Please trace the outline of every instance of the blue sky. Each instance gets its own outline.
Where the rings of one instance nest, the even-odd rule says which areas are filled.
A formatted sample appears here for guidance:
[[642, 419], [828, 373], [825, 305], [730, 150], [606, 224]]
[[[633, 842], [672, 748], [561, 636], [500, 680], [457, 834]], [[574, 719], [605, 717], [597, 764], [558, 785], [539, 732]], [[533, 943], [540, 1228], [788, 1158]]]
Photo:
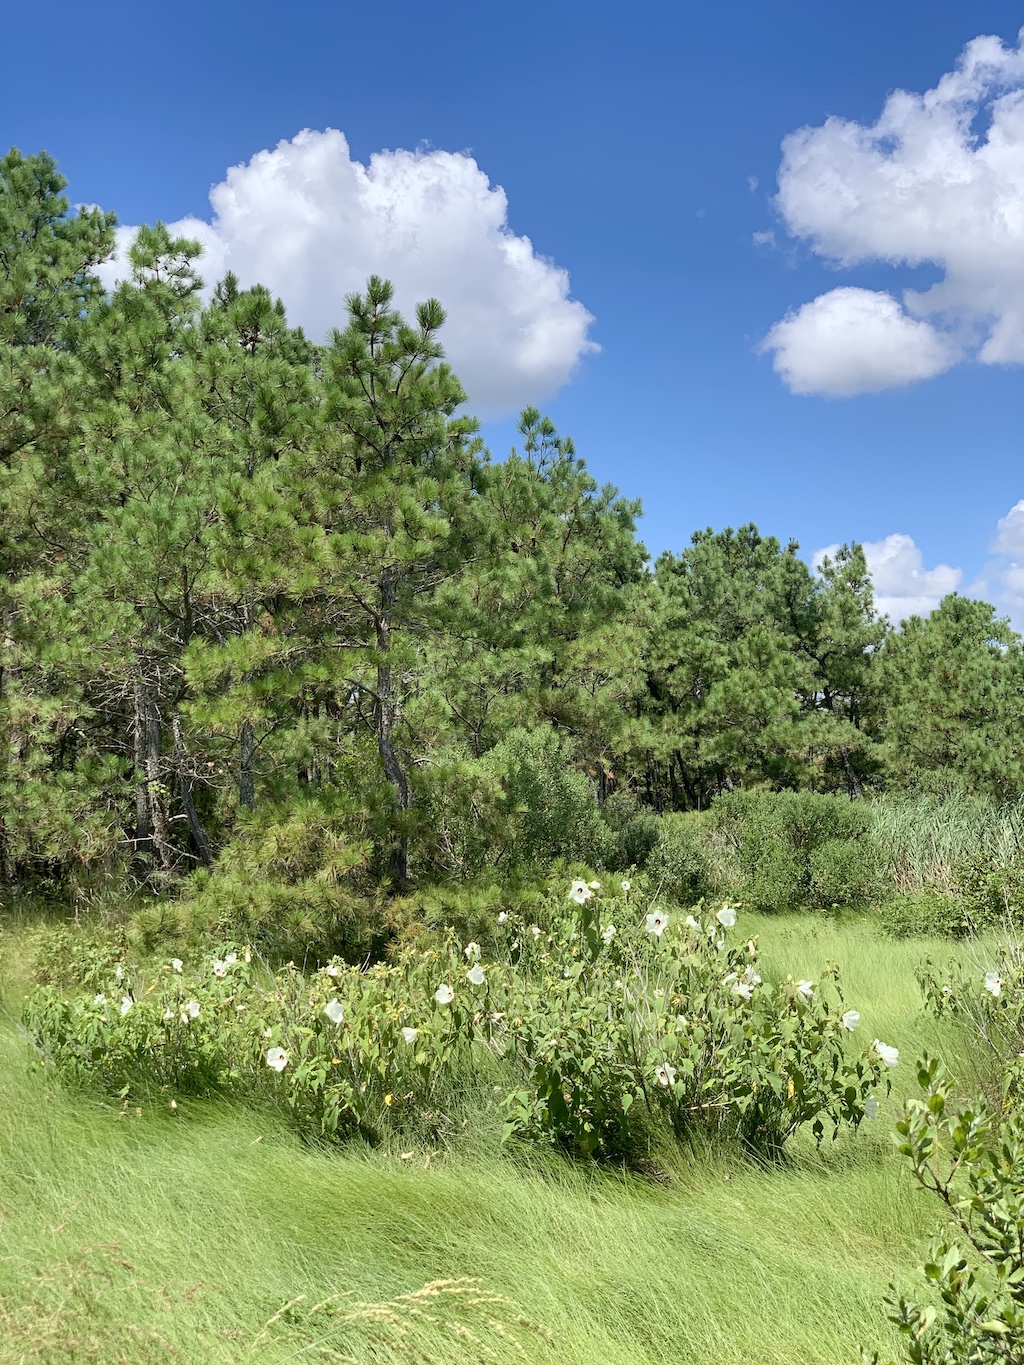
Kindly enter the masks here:
[[[1024, 86], [1017, 44], [1024, 5], [928, 1], [615, 7], [576, 3], [331, 5], [213, 4], [192, 13], [113, 3], [88, 17], [59, 0], [5, 15], [7, 67], [0, 95], [0, 142], [55, 155], [77, 200], [112, 208], [126, 226], [155, 219], [212, 221], [210, 186], [221, 185], [210, 262], [264, 275], [314, 333], [357, 273], [380, 267], [406, 292], [437, 293], [452, 311], [453, 345], [496, 455], [514, 440], [509, 410], [535, 399], [575, 441], [595, 475], [644, 500], [643, 536], [652, 552], [685, 547], [692, 529], [753, 521], [810, 552], [852, 538], [872, 544], [879, 593], [894, 614], [927, 604], [952, 587], [979, 592], [1024, 620], [1024, 478], [1020, 456], [1024, 294], [1024, 139], [1013, 93]], [[896, 89], [920, 96], [947, 76], [946, 98], [890, 107], [884, 143], [867, 133]], [[980, 34], [1002, 39], [1004, 57], [991, 47], [954, 77], [959, 54]], [[783, 139], [811, 127], [782, 177]], [[1000, 155], [975, 158], [995, 117]], [[973, 117], [974, 144], [950, 127]]]

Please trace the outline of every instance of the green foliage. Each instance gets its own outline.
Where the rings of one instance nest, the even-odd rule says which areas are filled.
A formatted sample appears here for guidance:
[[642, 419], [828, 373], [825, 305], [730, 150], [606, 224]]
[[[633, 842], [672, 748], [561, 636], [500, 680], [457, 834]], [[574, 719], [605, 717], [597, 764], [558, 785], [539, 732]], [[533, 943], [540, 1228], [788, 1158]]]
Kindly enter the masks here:
[[945, 598], [928, 618], [910, 617], [901, 630], [888, 636], [878, 657], [887, 701], [883, 750], [887, 776], [896, 787], [933, 793], [960, 789], [999, 802], [1018, 798], [1024, 788], [1024, 773], [1018, 740], [1024, 716], [1024, 659], [1020, 639], [988, 604], [954, 595]]
[[[360, 812], [354, 808], [351, 794], [326, 786], [313, 797], [280, 804], [265, 804], [245, 821], [212, 870], [195, 872], [188, 886], [186, 903], [192, 944], [204, 936], [249, 942], [272, 961], [328, 957], [338, 953], [353, 961], [380, 954], [390, 935], [391, 918], [382, 912], [379, 891], [367, 873], [371, 847]], [[143, 912], [134, 918], [134, 926], [148, 944], [168, 941], [154, 912]]]
[[152, 980], [123, 959], [101, 977], [96, 970], [88, 970], [84, 979], [101, 988], [93, 996], [69, 996], [49, 986], [41, 986], [26, 1002], [25, 1024], [40, 1043], [46, 1059], [72, 1084], [91, 1083], [123, 1098], [134, 1089], [170, 1088], [181, 1094], [209, 1094], [226, 1091], [239, 1079], [250, 1044], [236, 1008], [249, 974], [249, 966], [232, 953], [202, 982], [185, 981], [180, 965], [164, 964]]
[[649, 808], [642, 805], [634, 792], [626, 789], [613, 791], [604, 802], [601, 813], [609, 835], [604, 856], [609, 867], [620, 870], [646, 867], [662, 836], [663, 821]]
[[972, 923], [967, 917], [961, 902], [941, 887], [925, 886], [918, 890], [903, 892], [884, 902], [879, 911], [880, 925], [884, 933], [894, 938], [903, 938], [922, 935], [955, 938], [962, 938], [972, 932]]
[[771, 912], [799, 908], [826, 910], [843, 906], [866, 905], [876, 889], [878, 877], [877, 856], [871, 834], [871, 813], [863, 804], [807, 792], [733, 792], [722, 797], [712, 811], [712, 825], [734, 851], [742, 880], [739, 893], [745, 903]]
[[680, 905], [691, 905], [705, 898], [712, 897], [722, 889], [718, 872], [705, 829], [689, 814], [668, 813], [658, 820], [658, 840], [649, 857], [647, 866], [654, 884], [662, 888], [664, 895]]
[[509, 915], [516, 914], [532, 922], [544, 918], [547, 899], [547, 878], [527, 871], [522, 874], [504, 877], [499, 881], [485, 875], [473, 880], [454, 883], [444, 881], [423, 884], [388, 905], [395, 924], [397, 941], [403, 945], [432, 946], [449, 931], [461, 942], [475, 941], [491, 952], [504, 943], [506, 935], [502, 927]]
[[[513, 1020], [509, 1041], [530, 1082], [510, 1097], [507, 1132], [552, 1140], [581, 1153], [634, 1157], [656, 1117], [682, 1137], [697, 1130], [738, 1138], [763, 1153], [777, 1153], [800, 1125], [808, 1123], [819, 1140], [828, 1124], [859, 1123], [882, 1070], [880, 1056], [869, 1050], [856, 1060], [845, 1055], [846, 1030], [857, 1021], [843, 1012], [836, 971], [828, 970], [822, 981], [768, 985], [758, 973], [755, 943], [727, 947], [726, 932], [737, 916], [728, 905], [701, 924], [692, 916], [678, 926], [666, 912], [650, 912], [642, 925], [631, 926], [626, 905], [609, 907], [593, 897], [582, 904], [578, 923], [562, 920], [551, 934], [517, 928], [520, 952], [538, 965], [501, 1007]], [[588, 888], [577, 883], [580, 900]]]
[[905, 1360], [915, 1365], [948, 1365], [954, 1361], [986, 1365], [1019, 1360], [1024, 1352], [1024, 1116], [1016, 1102], [996, 1116], [982, 1103], [953, 1099], [947, 1072], [939, 1060], [924, 1058], [917, 1071], [923, 1097], [911, 1100], [898, 1126], [900, 1153], [905, 1156], [919, 1186], [937, 1196], [951, 1216], [951, 1228], [933, 1242], [923, 1273], [937, 1299], [922, 1306], [893, 1291], [889, 1315], [902, 1336]]
[[[882, 866], [899, 893], [930, 881], [958, 889], [972, 922], [983, 923], [986, 903], [1016, 903], [1016, 854], [1003, 847], [999, 886], [964, 870], [973, 835], [949, 833], [957, 821], [1020, 838], [1022, 645], [987, 605], [953, 597], [897, 633], [877, 618], [863, 550], [846, 545], [812, 571], [797, 550], [748, 526], [696, 532], [689, 547], [650, 566], [636, 530], [639, 504], [594, 481], [570, 440], [534, 407], [520, 414], [520, 447], [498, 462], [482, 448], [460, 384], [443, 358], [443, 307], [429, 299], [403, 318], [389, 282], [372, 276], [324, 347], [312, 345], [263, 286], [243, 289], [230, 273], [206, 295], [198, 244], [158, 223], [141, 227], [129, 252], [130, 277], [105, 293], [93, 270], [112, 251], [114, 218], [97, 210], [71, 211], [53, 160], [12, 152], [0, 162], [0, 227], [13, 244], [0, 261], [0, 880], [64, 895], [100, 880], [157, 894], [135, 925], [143, 943], [210, 924], [281, 954], [378, 952], [392, 937], [386, 898], [442, 882], [486, 878], [559, 861], [650, 871], [679, 902], [736, 889], [754, 906], [864, 904], [875, 879], [870, 838], [837, 818], [827, 834], [813, 803], [829, 794], [922, 793], [932, 804], [877, 807]], [[728, 817], [729, 804], [775, 788], [782, 816]], [[658, 816], [723, 810], [695, 832]], [[198, 868], [212, 878], [191, 883], [181, 917], [166, 902]], [[742, 888], [729, 885], [730, 860], [741, 865]]]
[[886, 631], [874, 618], [870, 581], [860, 547], [846, 547], [815, 576], [797, 553], [795, 541], [784, 547], [749, 524], [737, 530], [696, 532], [684, 553], [659, 557], [654, 580], [654, 617], [645, 654], [648, 691], [646, 713], [647, 783], [675, 807], [702, 809], [724, 789], [767, 781], [777, 786], [820, 785], [858, 795], [874, 764], [870, 756], [875, 715], [873, 654]]
[[500, 856], [510, 866], [550, 863], [563, 857], [599, 866], [608, 843], [607, 829], [602, 820], [593, 783], [586, 774], [571, 767], [565, 745], [553, 729], [546, 727], [533, 731], [515, 729], [489, 754], [489, 762], [501, 776], [510, 823], [508, 843]]
[[933, 884], [950, 892], [957, 886], [957, 869], [975, 857], [993, 865], [1014, 864], [1024, 843], [1024, 807], [1018, 802], [1000, 805], [955, 789], [939, 796], [890, 794], [872, 803], [872, 827], [885, 882], [898, 892], [915, 891]]
[[927, 1006], [937, 1014], [957, 1018], [980, 1041], [987, 1052], [1008, 1075], [1012, 1073], [1017, 1088], [1021, 1078], [1016, 1069], [1016, 1061], [1024, 1052], [1024, 943], [1016, 931], [1005, 931], [986, 952], [950, 958], [945, 968], [936, 968], [929, 958], [917, 973]]
[[818, 982], [765, 983], [756, 969], [756, 944], [726, 945], [736, 912], [727, 905], [704, 923], [671, 924], [663, 911], [642, 915], [625, 890], [615, 899], [579, 880], [569, 900], [550, 892], [535, 924], [506, 911], [495, 919], [495, 955], [485, 961], [479, 944], [450, 934], [367, 970], [332, 961], [310, 975], [289, 963], [271, 979], [255, 968], [248, 948], [186, 965], [178, 959], [149, 971], [96, 958], [84, 995], [40, 986], [25, 1003], [25, 1022], [47, 1060], [75, 1084], [90, 1081], [121, 1097], [163, 1086], [184, 1093], [226, 1093], [283, 1105], [302, 1134], [335, 1140], [354, 1135], [377, 1142], [395, 1130], [436, 1137], [467, 1096], [505, 1089], [505, 1135], [555, 1144], [582, 1155], [637, 1158], [645, 1135], [659, 1129], [685, 1137], [698, 1130], [773, 1154], [805, 1123], [820, 1141], [826, 1127], [860, 1123], [882, 1075], [882, 1052], [875, 1047], [850, 1056], [845, 1042], [860, 1018], [844, 1009], [834, 967]]
[[982, 853], [974, 852], [962, 859], [955, 872], [957, 897], [962, 907], [964, 918], [971, 932], [980, 932], [986, 929], [1009, 929], [1024, 922], [1024, 861], [1019, 858], [1010, 864], [994, 863]]
[[[0, 1331], [6, 1352], [31, 1365], [73, 1357], [103, 1365], [165, 1359], [172, 1348], [188, 1360], [227, 1362], [244, 1355], [269, 1320], [287, 1303], [306, 1296], [270, 1328], [255, 1356], [271, 1359], [303, 1347], [356, 1355], [392, 1350], [476, 1365], [481, 1354], [423, 1320], [403, 1335], [385, 1319], [370, 1346], [367, 1329], [313, 1317], [303, 1338], [305, 1309], [343, 1289], [371, 1306], [444, 1278], [476, 1273], [494, 1290], [525, 1305], [552, 1335], [523, 1340], [535, 1365], [652, 1365], [659, 1361], [825, 1365], [857, 1358], [858, 1343], [871, 1340], [888, 1360], [899, 1343], [878, 1309], [890, 1279], [907, 1289], [936, 1214], [907, 1176], [889, 1138], [888, 1109], [815, 1155], [811, 1133], [797, 1134], [779, 1166], [744, 1160], [734, 1146], [674, 1145], [655, 1132], [636, 1173], [557, 1159], [537, 1145], [500, 1154], [501, 1109], [490, 1083], [446, 1109], [441, 1141], [394, 1134], [373, 1151], [360, 1141], [331, 1149], [293, 1137], [263, 1091], [255, 1106], [136, 1089], [130, 1104], [64, 1088], [0, 1013], [0, 1182], [5, 1192], [4, 1257], [0, 1259]], [[865, 916], [825, 920], [786, 916], [761, 920], [758, 968], [769, 981], [814, 974], [820, 961], [840, 960], [846, 996], [862, 1011], [864, 1041], [878, 1033], [902, 1049], [956, 1050], [957, 1032], [922, 1012], [913, 974], [917, 945], [881, 941]], [[8, 914], [0, 925], [7, 1011], [15, 1013], [30, 924]], [[203, 1216], [201, 1234], [182, 1237], [182, 1190]], [[486, 1338], [500, 1365], [523, 1361], [517, 1348], [493, 1333]], [[890, 1075], [895, 1091], [914, 1079], [903, 1062]], [[203, 976], [210, 961], [181, 954]], [[263, 1067], [277, 1095], [281, 1079]]]

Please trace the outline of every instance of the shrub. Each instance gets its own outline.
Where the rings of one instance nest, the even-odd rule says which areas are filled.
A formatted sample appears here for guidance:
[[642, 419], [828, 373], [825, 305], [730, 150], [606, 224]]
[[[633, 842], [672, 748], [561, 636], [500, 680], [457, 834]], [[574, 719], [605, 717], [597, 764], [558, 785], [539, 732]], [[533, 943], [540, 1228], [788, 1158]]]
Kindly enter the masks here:
[[490, 951], [506, 938], [499, 924], [499, 916], [515, 913], [533, 920], [542, 919], [546, 896], [545, 881], [527, 872], [520, 876], [512, 875], [500, 883], [484, 877], [456, 885], [445, 882], [420, 886], [405, 896], [389, 902], [389, 911], [396, 925], [396, 948], [434, 946], [449, 933], [463, 942], [475, 941]]
[[711, 811], [712, 826], [733, 848], [743, 881], [738, 894], [747, 905], [771, 912], [800, 908], [823, 909], [868, 904], [878, 885], [878, 858], [871, 832], [872, 815], [868, 807], [841, 798], [805, 792], [737, 792], [722, 795]]
[[605, 855], [607, 865], [618, 870], [644, 869], [663, 836], [664, 820], [648, 808], [642, 807], [633, 792], [626, 790], [617, 790], [608, 797], [601, 812], [610, 836]]
[[[913, 1365], [951, 1365], [951, 1361], [989, 1365], [1024, 1360], [1024, 1119], [1018, 1102], [1011, 1103], [1001, 1117], [992, 1113], [985, 1104], [951, 1099], [949, 1081], [940, 1062], [926, 1059], [919, 1064], [918, 1078], [924, 1097], [910, 1101], [898, 1126], [900, 1152], [908, 1159], [918, 1185], [937, 1196], [952, 1218], [951, 1228], [933, 1242], [922, 1271], [938, 1300], [921, 1306], [892, 1291], [889, 1316], [905, 1340], [905, 1359]], [[877, 1365], [877, 1353], [869, 1359]]]
[[796, 1129], [809, 1121], [819, 1140], [828, 1124], [859, 1123], [882, 1068], [881, 1054], [870, 1049], [854, 1060], [845, 1055], [845, 1039], [860, 1017], [844, 1010], [834, 968], [818, 983], [789, 981], [778, 987], [763, 982], [756, 968], [756, 944], [728, 946], [726, 933], [737, 913], [727, 905], [704, 921], [656, 912], [621, 928], [588, 902], [577, 924], [565, 920], [555, 933], [522, 938], [522, 951], [535, 956], [536, 967], [516, 982], [517, 995], [506, 1004], [514, 1026], [506, 1042], [529, 1082], [509, 1099], [508, 1132], [553, 1141], [574, 1151], [619, 1156], [633, 1152], [654, 1119], [663, 1118], [680, 1137], [695, 1129], [738, 1138], [762, 1152], [777, 1153]]
[[962, 906], [965, 920], [971, 932], [1024, 922], [1024, 862], [995, 862], [983, 853], [976, 852], [961, 859], [954, 871], [955, 889]]
[[383, 897], [369, 870], [370, 840], [360, 836], [349, 799], [324, 789], [316, 795], [281, 807], [269, 802], [244, 821], [212, 870], [201, 869], [190, 878], [181, 906], [169, 910], [166, 904], [148, 907], [133, 917], [133, 930], [144, 948], [196, 946], [208, 937], [248, 942], [271, 960], [324, 958], [338, 953], [354, 960], [382, 952], [391, 935], [391, 924], [383, 909]]
[[720, 888], [713, 859], [696, 821], [692, 815], [670, 813], [660, 818], [659, 839], [648, 860], [648, 867], [655, 884], [661, 886], [664, 894], [679, 905], [692, 905], [701, 899], [714, 897]]
[[684, 1136], [696, 1128], [776, 1153], [799, 1125], [810, 1123], [816, 1136], [865, 1116], [886, 1055], [877, 1045], [851, 1056], [846, 1041], [860, 1019], [844, 1005], [834, 967], [817, 982], [764, 983], [756, 969], [756, 943], [727, 943], [737, 913], [727, 905], [704, 921], [638, 908], [625, 887], [607, 898], [594, 883], [578, 881], [568, 902], [564, 890], [548, 893], [534, 923], [504, 910], [495, 919], [493, 957], [454, 936], [366, 970], [334, 962], [308, 974], [289, 964], [270, 978], [238, 947], [190, 967], [176, 959], [147, 974], [118, 961], [98, 988], [71, 998], [46, 985], [29, 996], [24, 1019], [38, 1046], [61, 1074], [78, 1083], [93, 1081], [120, 1097], [155, 1086], [191, 1093], [227, 1093], [284, 1106], [301, 1132], [312, 1137], [380, 1139], [398, 1129], [442, 1137], [471, 1094], [478, 1107], [498, 1085], [507, 1136], [555, 1144], [575, 1153], [619, 1158], [636, 1153], [653, 1126]]
[[880, 926], [883, 932], [895, 938], [903, 938], [918, 935], [962, 938], [971, 932], [972, 925], [961, 902], [942, 888], [936, 886], [926, 887], [896, 895], [883, 904], [880, 913]]
[[548, 864], [562, 858], [577, 859], [597, 867], [603, 864], [610, 839], [597, 804], [595, 786], [584, 773], [573, 767], [565, 746], [553, 729], [543, 728], [532, 731], [514, 729], [487, 757], [505, 783], [506, 809], [511, 818], [509, 841], [500, 855], [503, 867]]

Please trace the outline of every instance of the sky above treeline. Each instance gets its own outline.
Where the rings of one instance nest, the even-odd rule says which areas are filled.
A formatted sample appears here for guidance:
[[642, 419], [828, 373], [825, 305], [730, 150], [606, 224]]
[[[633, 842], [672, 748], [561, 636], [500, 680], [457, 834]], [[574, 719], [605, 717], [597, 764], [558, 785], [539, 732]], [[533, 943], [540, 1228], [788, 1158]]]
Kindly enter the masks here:
[[496, 457], [515, 443], [515, 413], [537, 404], [576, 442], [594, 475], [644, 503], [641, 533], [652, 554], [685, 548], [693, 529], [756, 522], [763, 532], [798, 540], [806, 556], [853, 539], [865, 543], [881, 606], [898, 619], [956, 590], [987, 598], [1024, 628], [1024, 412], [1024, 6], [978, 0], [863, 0], [859, 5], [652, 4], [638, 9], [530, 0], [502, 7], [472, 3], [219, 3], [181, 12], [114, 1], [88, 16], [57, 0], [5, 14], [5, 71], [0, 93], [0, 142], [56, 157], [74, 199], [116, 211], [124, 245], [134, 224], [162, 219], [205, 242], [204, 274], [211, 283], [226, 270], [270, 287], [315, 340], [344, 322], [344, 297], [374, 272], [391, 277], [404, 307], [434, 295], [447, 307], [446, 347]]

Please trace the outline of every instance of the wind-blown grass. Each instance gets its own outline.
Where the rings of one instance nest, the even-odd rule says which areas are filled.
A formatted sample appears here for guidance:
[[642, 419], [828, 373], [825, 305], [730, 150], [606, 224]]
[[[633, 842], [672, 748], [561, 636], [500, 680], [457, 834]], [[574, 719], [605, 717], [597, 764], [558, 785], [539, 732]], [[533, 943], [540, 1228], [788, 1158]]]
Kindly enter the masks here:
[[[731, 1154], [679, 1156], [661, 1183], [551, 1157], [524, 1162], [483, 1149], [478, 1137], [447, 1153], [348, 1150], [339, 1155], [303, 1147], [272, 1118], [198, 1103], [123, 1112], [60, 1089], [39, 1065], [28, 1066], [24, 1041], [9, 1027], [0, 1038], [0, 1362], [310, 1360], [583, 1363], [829, 1365], [858, 1360], [859, 1345], [892, 1346], [881, 1302], [890, 1279], [910, 1288], [922, 1246], [942, 1215], [914, 1187], [890, 1144], [893, 1099], [881, 1119], [820, 1152], [804, 1139], [781, 1168], [760, 1169]], [[910, 1062], [924, 1048], [956, 1054], [958, 1035], [922, 1013], [912, 969], [929, 945], [880, 942], [865, 921], [815, 921], [803, 916], [758, 921], [769, 972], [813, 976], [828, 957], [843, 965], [847, 998], [862, 1012], [862, 1033], [899, 1046], [904, 1063], [891, 1076], [911, 1090]]]
[[887, 797], [872, 806], [873, 828], [881, 854], [881, 869], [885, 883], [898, 892], [916, 891], [930, 885], [953, 890], [956, 866], [968, 858], [981, 857], [995, 866], [1005, 866], [1017, 862], [1024, 851], [1024, 801], [996, 807], [965, 794], [951, 794], [947, 796]]

